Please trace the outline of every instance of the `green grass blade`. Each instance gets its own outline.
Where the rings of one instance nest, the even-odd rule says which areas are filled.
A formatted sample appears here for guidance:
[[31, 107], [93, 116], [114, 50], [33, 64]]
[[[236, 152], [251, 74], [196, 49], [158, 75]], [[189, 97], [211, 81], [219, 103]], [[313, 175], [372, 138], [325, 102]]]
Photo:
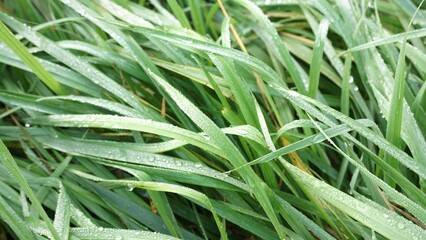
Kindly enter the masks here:
[[[426, 29], [417, 29], [419, 30], [415, 30], [403, 33], [392, 35], [391, 36], [376, 40], [357, 46], [348, 49], [347, 51], [353, 52], [367, 49], [386, 44], [394, 43], [395, 42], [402, 41], [405, 39], [409, 40], [409, 39], [425, 37], [426, 35]], [[347, 52], [342, 52], [342, 54], [346, 53]]]
[[328, 27], [329, 23], [328, 20], [324, 20], [320, 23], [315, 43], [314, 49], [313, 51], [313, 55], [310, 67], [309, 77], [310, 77], [309, 85], [308, 94], [311, 98], [316, 99], [316, 97], [318, 89], [320, 77], [320, 68], [322, 61], [324, 47], [324, 43], [327, 35]]
[[59, 194], [56, 211], [55, 214], [54, 222], [53, 223], [56, 230], [58, 231], [60, 238], [65, 240], [70, 238], [69, 237], [70, 221], [71, 216], [70, 205], [70, 200], [62, 183], [60, 183], [59, 186]]
[[51, 115], [44, 117], [40, 117], [32, 119], [32, 123], [44, 124], [67, 127], [83, 127], [102, 128], [123, 129], [153, 133], [156, 134], [185, 141], [189, 143], [215, 153], [219, 154], [221, 152], [214, 145], [205, 142], [206, 139], [200, 135], [200, 134], [165, 123], [157, 122], [150, 120], [109, 115]]
[[62, 95], [66, 94], [67, 91], [49, 74], [37, 60], [27, 49], [10, 31], [4, 24], [1, 20], [0, 22], [0, 39], [6, 43], [22, 60], [26, 64], [30, 67], [33, 72], [54, 92], [57, 94]]
[[167, 2], [174, 14], [179, 21], [182, 25], [184, 27], [188, 29], [191, 29], [191, 26], [183, 10], [180, 6], [176, 0], [168, 0]]
[[[386, 139], [391, 143], [399, 147], [401, 142], [400, 139], [402, 121], [404, 93], [405, 79], [405, 44], [404, 42], [401, 49], [396, 72], [395, 77], [395, 83], [393, 93], [391, 99], [388, 123], [386, 131]], [[398, 168], [398, 164], [396, 160], [391, 157], [387, 154], [385, 154], [385, 161], [389, 162], [396, 170]], [[387, 175], [386, 180], [391, 186], [395, 186], [395, 182], [388, 177]]]
[[203, 17], [202, 10], [201, 1], [193, 0], [187, 0], [190, 10], [192, 21], [197, 32], [203, 35], [205, 34], [205, 23]]
[[167, 235], [154, 232], [145, 231], [141, 231], [122, 229], [118, 229], [99, 227], [95, 228], [91, 227], [84, 227], [80, 228], [71, 228], [70, 233], [79, 239], [84, 240], [107, 240], [126, 239], [147, 239], [170, 240], [174, 240], [179, 239]]

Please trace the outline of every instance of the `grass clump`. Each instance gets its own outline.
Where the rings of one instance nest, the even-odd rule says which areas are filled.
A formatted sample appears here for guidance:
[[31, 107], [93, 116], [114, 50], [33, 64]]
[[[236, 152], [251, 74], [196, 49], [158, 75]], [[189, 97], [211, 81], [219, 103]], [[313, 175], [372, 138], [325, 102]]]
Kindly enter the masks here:
[[426, 11], [422, 1], [401, 0], [329, 1], [282, 0], [259, 1], [238, 0], [198, 1], [194, 0], [142, 1], [118, 0], [0, 0], [0, 154], [0, 239], [361, 239], [426, 239], [426, 148], [425, 47]]

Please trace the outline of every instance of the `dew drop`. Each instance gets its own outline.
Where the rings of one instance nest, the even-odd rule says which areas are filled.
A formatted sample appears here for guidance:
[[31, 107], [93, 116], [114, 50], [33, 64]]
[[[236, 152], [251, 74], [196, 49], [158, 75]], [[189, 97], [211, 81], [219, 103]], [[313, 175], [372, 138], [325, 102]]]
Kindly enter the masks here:
[[203, 136], [206, 141], [209, 141], [211, 138], [208, 136]]
[[26, 124], [24, 125], [27, 129], [28, 128], [32, 126], [28, 123], [24, 123]]
[[404, 230], [405, 226], [403, 223], [399, 222], [397, 225], [398, 228], [402, 230], [403, 228]]
[[99, 231], [103, 231], [105, 229], [103, 227], [99, 227], [98, 229]]
[[127, 183], [126, 188], [128, 191], [133, 191], [134, 187], [134, 185], [132, 184], [128, 184]]
[[196, 166], [194, 167], [198, 168], [202, 167], [202, 164], [200, 163], [198, 163], [194, 165]]

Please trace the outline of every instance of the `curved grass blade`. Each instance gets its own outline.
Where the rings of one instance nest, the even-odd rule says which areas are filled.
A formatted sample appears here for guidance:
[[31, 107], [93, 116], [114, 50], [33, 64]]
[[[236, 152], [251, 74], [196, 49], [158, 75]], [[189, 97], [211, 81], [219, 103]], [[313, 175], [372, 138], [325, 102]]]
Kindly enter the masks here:
[[101, 128], [122, 129], [152, 133], [167, 137], [178, 139], [194, 145], [211, 152], [221, 155], [223, 155], [223, 153], [210, 143], [206, 143], [206, 139], [199, 134], [170, 124], [158, 122], [151, 120], [126, 117], [122, 117], [110, 115], [49, 115], [51, 116], [32, 118], [31, 122], [38, 124], [59, 126], [66, 127], [84, 127]]
[[135, 110], [122, 104], [103, 99], [81, 96], [76, 96], [70, 95], [68, 96], [62, 96], [46, 97], [37, 99], [37, 102], [40, 102], [52, 100], [68, 100], [83, 103], [92, 105], [98, 107], [103, 108], [110, 111], [118, 113], [124, 116], [139, 118], [144, 118], [144, 116]]
[[13, 105], [43, 113], [54, 114], [69, 114], [73, 112], [61, 109], [57, 109], [59, 108], [53, 104], [45, 103], [38, 103], [37, 100], [40, 99], [36, 96], [27, 94], [4, 91], [0, 90], [0, 100], [8, 104], [9, 105]]

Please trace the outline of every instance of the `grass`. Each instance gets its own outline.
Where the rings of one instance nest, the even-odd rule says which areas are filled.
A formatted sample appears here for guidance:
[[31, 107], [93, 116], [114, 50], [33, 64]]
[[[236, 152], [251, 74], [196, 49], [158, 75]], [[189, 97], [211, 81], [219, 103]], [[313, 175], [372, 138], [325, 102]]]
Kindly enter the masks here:
[[0, 7], [0, 239], [411, 239], [426, 239], [426, 96], [426, 46], [426, 8], [422, 1], [413, 0], [307, 1], [303, 0], [265, 1], [231, 0], [206, 1], [190, 0], [147, 1], [113, 0], [2, 0]]

